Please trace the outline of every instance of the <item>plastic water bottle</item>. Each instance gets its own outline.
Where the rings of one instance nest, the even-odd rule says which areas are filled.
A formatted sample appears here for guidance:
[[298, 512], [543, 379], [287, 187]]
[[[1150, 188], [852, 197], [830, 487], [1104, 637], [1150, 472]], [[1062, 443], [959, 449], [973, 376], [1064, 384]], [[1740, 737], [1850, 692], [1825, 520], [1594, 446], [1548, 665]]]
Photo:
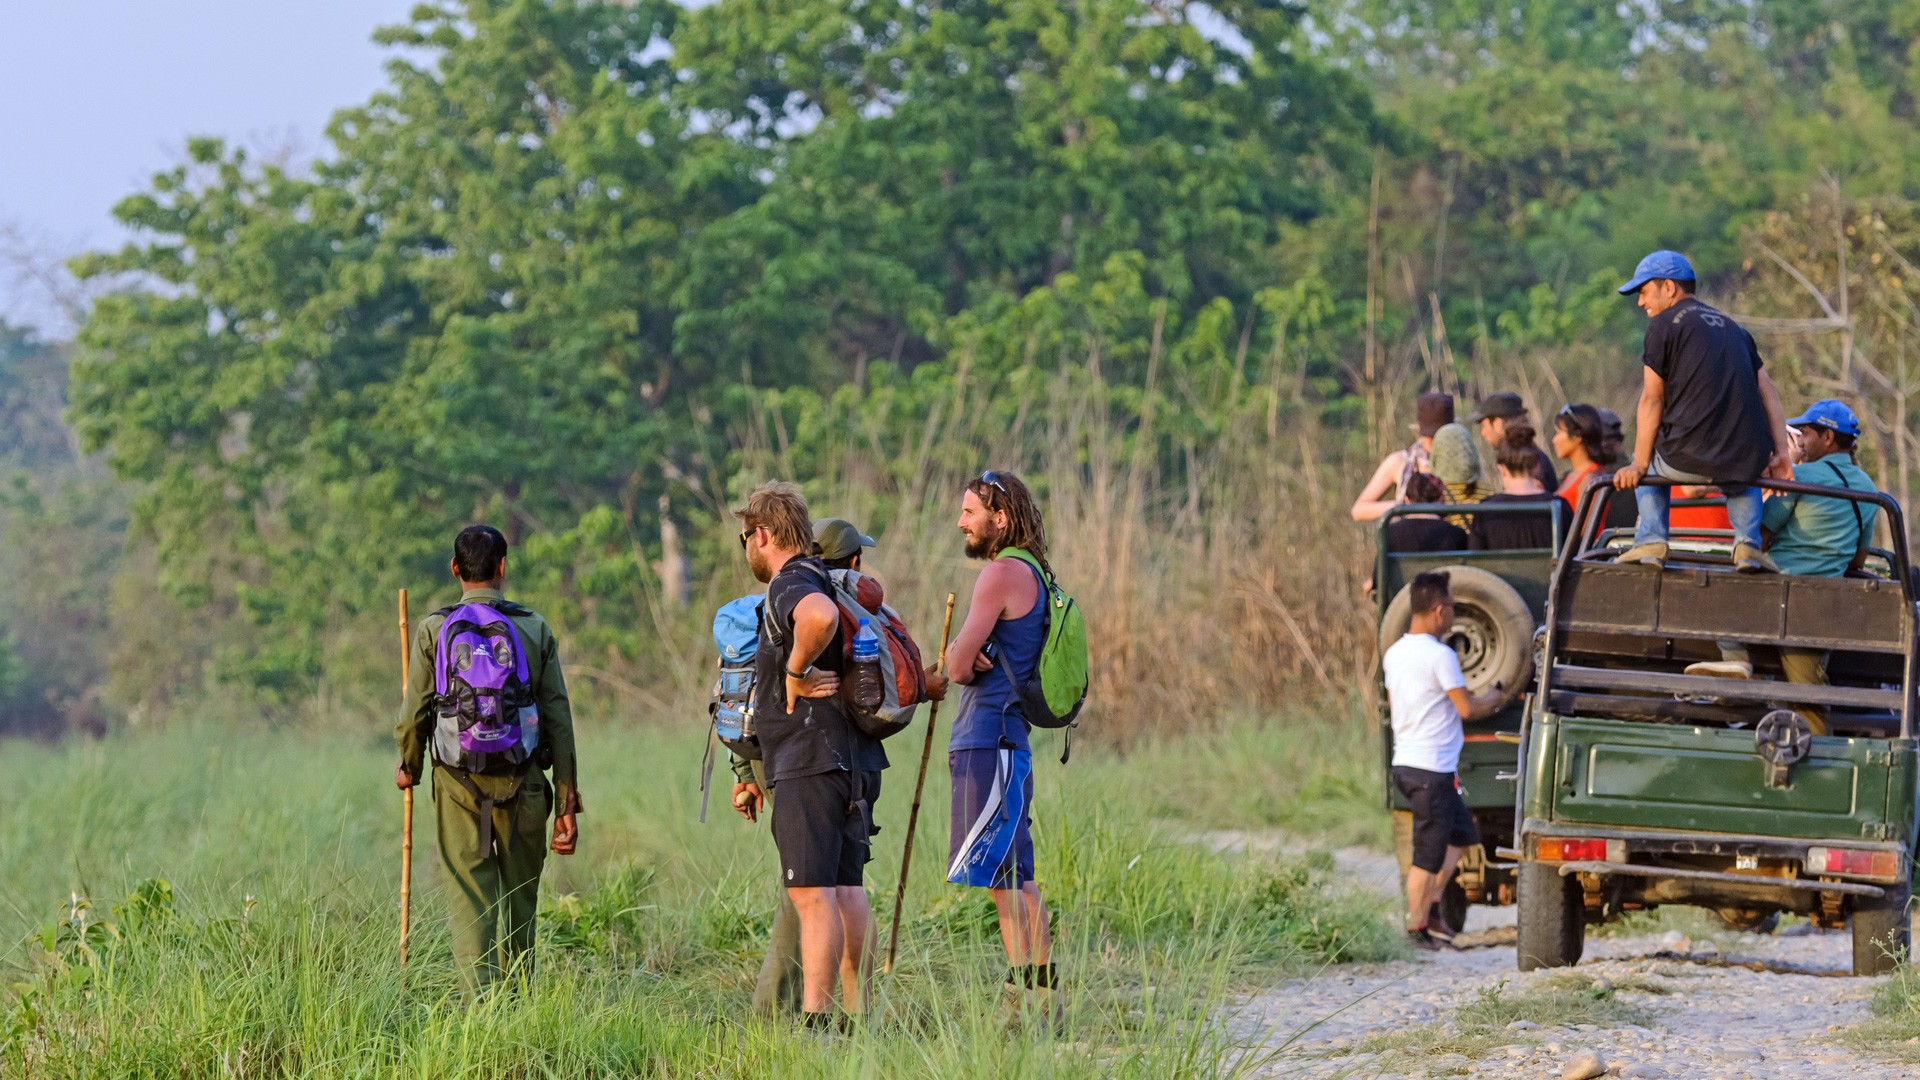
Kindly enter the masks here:
[[881, 646], [879, 638], [871, 628], [868, 619], [862, 618], [852, 641], [850, 681], [853, 702], [859, 707], [870, 710], [878, 708], [884, 701], [879, 650]]

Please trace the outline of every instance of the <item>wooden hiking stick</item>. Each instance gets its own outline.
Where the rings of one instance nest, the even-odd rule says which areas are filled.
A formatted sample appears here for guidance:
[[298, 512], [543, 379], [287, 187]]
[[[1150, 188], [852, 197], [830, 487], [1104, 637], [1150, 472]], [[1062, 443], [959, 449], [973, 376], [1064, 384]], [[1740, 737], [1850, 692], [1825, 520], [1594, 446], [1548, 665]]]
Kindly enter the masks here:
[[[893, 969], [916, 827], [933, 740], [935, 723], [940, 701], [931, 702], [927, 729], [906, 834], [902, 864], [893, 912], [883, 973], [890, 974]], [[946, 668], [946, 655], [956, 597], [951, 591], [947, 596], [938, 664], [939, 672], [944, 675]]]
[[[409, 946], [414, 792], [413, 786], [403, 790], [403, 827], [401, 859], [399, 961], [402, 968], [407, 964]], [[398, 591], [398, 620], [401, 633], [401, 671], [404, 702], [410, 681], [410, 651], [408, 597], [405, 588]]]

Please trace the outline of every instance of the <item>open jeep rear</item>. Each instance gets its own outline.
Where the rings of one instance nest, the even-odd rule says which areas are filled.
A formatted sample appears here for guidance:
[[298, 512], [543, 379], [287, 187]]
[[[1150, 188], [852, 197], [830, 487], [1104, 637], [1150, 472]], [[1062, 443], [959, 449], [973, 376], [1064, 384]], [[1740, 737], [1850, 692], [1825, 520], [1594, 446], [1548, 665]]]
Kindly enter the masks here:
[[[1734, 573], [1725, 531], [1678, 533], [1665, 569], [1614, 562], [1627, 537], [1604, 527], [1609, 501], [1631, 497], [1611, 490], [1604, 477], [1588, 484], [1553, 574], [1538, 689], [1520, 731], [1522, 766], [1513, 845], [1499, 854], [1517, 861], [1519, 968], [1572, 964], [1582, 953], [1585, 926], [1633, 910], [1681, 903], [1713, 909], [1734, 926], [1761, 926], [1781, 912], [1802, 913], [1826, 928], [1852, 924], [1855, 973], [1885, 972], [1905, 953], [1915, 825], [1915, 601], [1900, 507], [1887, 495], [1765, 480], [1766, 489], [1873, 502], [1884, 512], [1894, 548], [1875, 554], [1884, 572], [1825, 578]], [[1828, 686], [1785, 682], [1775, 651], [1782, 646], [1830, 650]], [[1719, 659], [1722, 639], [1751, 647], [1753, 679], [1703, 678], [1682, 673], [1690, 662]], [[1831, 733], [1813, 736], [1806, 712], [1825, 716]]]

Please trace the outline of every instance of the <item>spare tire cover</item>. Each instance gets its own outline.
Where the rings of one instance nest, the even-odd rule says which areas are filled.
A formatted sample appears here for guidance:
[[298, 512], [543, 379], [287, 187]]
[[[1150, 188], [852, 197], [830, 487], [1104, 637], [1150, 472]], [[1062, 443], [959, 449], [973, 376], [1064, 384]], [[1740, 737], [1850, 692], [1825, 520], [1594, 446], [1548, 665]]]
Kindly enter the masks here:
[[[1497, 684], [1510, 691], [1528, 684], [1534, 672], [1534, 619], [1523, 598], [1507, 583], [1491, 572], [1472, 566], [1455, 565], [1439, 568], [1449, 574], [1456, 611], [1455, 626], [1443, 639], [1458, 653], [1469, 692], [1478, 694]], [[1394, 596], [1380, 624], [1380, 647], [1383, 652], [1408, 632], [1412, 615], [1409, 583]]]

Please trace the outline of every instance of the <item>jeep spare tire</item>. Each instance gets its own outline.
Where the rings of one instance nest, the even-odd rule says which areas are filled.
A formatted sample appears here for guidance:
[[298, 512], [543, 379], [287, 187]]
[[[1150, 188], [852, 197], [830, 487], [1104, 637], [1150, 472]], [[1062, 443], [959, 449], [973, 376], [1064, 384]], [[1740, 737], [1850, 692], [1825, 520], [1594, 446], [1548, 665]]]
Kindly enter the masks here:
[[[1453, 565], [1440, 568], [1449, 574], [1456, 611], [1455, 626], [1443, 639], [1458, 654], [1469, 692], [1478, 694], [1497, 684], [1515, 694], [1531, 680], [1534, 667], [1534, 618], [1522, 597], [1506, 582], [1491, 572], [1473, 566]], [[1383, 652], [1408, 632], [1412, 618], [1410, 584], [1393, 596], [1380, 625], [1380, 646]]]

